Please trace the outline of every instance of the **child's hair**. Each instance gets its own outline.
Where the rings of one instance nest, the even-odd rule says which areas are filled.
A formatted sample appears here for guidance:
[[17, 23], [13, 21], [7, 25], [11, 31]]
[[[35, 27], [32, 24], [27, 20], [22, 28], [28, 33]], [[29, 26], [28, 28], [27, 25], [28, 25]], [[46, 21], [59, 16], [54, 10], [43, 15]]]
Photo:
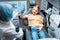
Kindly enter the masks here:
[[38, 16], [40, 13], [40, 9], [39, 5], [34, 5], [34, 7], [37, 7], [39, 11], [38, 12]]

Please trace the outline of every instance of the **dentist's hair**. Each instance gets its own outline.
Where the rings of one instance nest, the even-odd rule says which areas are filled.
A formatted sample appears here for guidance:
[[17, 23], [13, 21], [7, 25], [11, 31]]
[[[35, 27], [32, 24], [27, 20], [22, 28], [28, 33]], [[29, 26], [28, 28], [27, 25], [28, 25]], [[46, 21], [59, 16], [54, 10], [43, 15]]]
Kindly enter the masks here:
[[11, 20], [13, 12], [12, 7], [10, 4], [6, 4], [2, 3], [1, 5], [0, 3], [0, 21], [4, 21], [5, 22]]

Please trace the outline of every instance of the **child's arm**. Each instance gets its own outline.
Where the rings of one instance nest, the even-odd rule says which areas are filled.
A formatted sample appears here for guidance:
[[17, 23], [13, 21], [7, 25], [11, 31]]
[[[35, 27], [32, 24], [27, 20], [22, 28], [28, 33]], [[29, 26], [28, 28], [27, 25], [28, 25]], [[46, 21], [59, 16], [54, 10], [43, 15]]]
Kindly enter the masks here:
[[23, 14], [19, 17], [22, 18], [28, 18], [28, 15], [25, 15]]
[[40, 22], [39, 27], [40, 25], [39, 30], [40, 32], [43, 28], [43, 17], [41, 17], [39, 22], [39, 24]]
[[25, 15], [23, 14], [19, 17], [22, 18], [29, 18], [27, 17], [31, 16], [31, 14]]

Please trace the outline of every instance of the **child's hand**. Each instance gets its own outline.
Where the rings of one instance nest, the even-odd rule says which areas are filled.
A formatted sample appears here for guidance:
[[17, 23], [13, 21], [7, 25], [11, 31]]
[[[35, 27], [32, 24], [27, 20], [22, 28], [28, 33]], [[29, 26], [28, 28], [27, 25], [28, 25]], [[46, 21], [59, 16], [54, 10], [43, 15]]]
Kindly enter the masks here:
[[21, 17], [19, 18], [23, 18], [24, 14], [23, 14], [19, 16]]
[[38, 29], [38, 31], [41, 31], [43, 29], [43, 25], [42, 23]]
[[38, 31], [41, 31], [42, 30], [40, 26], [38, 29]]

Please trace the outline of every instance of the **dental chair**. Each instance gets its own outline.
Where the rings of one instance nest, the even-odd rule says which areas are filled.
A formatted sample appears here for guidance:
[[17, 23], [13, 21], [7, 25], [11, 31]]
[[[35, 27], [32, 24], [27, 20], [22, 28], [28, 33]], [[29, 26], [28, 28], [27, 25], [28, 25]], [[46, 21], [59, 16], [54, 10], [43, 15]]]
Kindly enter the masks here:
[[[28, 27], [28, 22], [27, 18], [23, 19], [20, 19], [19, 17], [20, 23], [20, 24], [24, 29], [24, 39], [27, 40], [32, 40], [31, 31]], [[31, 8], [23, 15], [27, 15], [32, 13], [32, 8]], [[48, 35], [46, 31], [45, 32], [48, 38]], [[40, 15], [44, 17], [42, 13]], [[44, 19], [44, 21], [45, 21], [45, 20]]]

